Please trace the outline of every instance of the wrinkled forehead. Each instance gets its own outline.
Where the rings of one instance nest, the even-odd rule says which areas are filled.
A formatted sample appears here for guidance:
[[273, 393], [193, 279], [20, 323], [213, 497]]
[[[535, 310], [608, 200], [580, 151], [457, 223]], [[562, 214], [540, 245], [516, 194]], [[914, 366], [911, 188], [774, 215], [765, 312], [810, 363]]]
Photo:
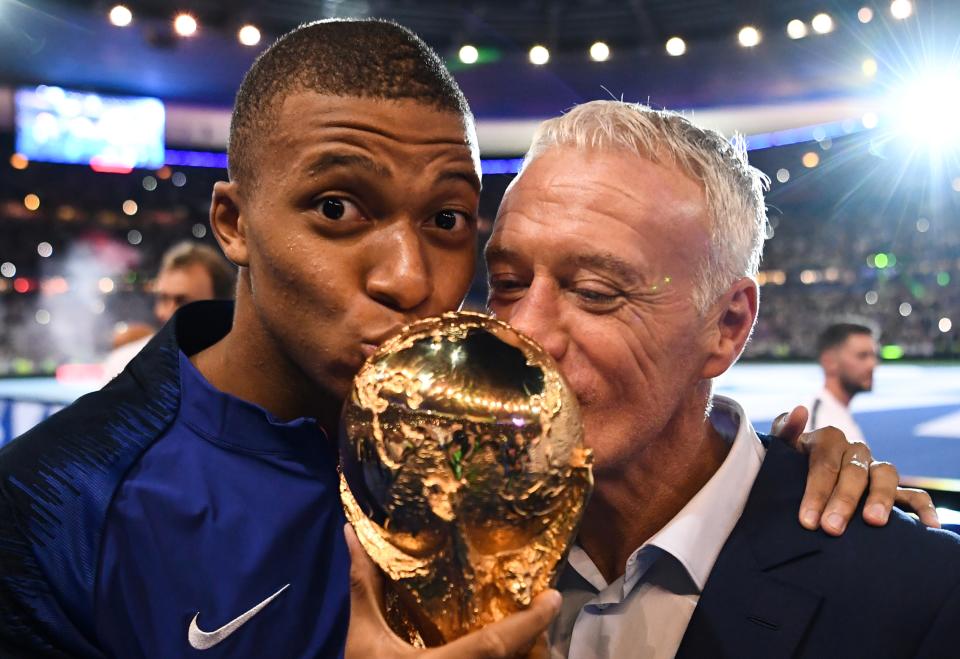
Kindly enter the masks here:
[[463, 147], [468, 155], [475, 160], [479, 172], [479, 152], [475, 124], [472, 116], [412, 99], [388, 99], [373, 97], [331, 95], [307, 91], [289, 93], [277, 108], [273, 130], [264, 132], [263, 139], [279, 148], [312, 146], [320, 131], [355, 131], [354, 139], [379, 138], [414, 146], [438, 146]]
[[526, 162], [523, 169], [507, 188], [498, 213], [495, 233], [506, 225], [523, 220], [536, 220], [552, 232], [585, 231], [636, 237], [643, 235], [652, 237], [685, 236], [696, 244], [709, 235], [711, 223], [703, 185], [670, 162], [651, 159], [622, 148], [595, 148], [561, 145], [542, 151]]

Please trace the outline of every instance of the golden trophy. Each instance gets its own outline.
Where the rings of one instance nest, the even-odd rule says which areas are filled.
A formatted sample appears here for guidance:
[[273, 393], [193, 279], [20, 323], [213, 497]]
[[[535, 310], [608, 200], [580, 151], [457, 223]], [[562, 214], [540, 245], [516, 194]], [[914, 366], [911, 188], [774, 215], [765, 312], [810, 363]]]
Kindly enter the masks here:
[[418, 635], [428, 646], [447, 642], [529, 605], [533, 597], [554, 583], [559, 566], [572, 542], [592, 486], [589, 450], [583, 447], [578, 401], [561, 376], [555, 362], [540, 346], [501, 321], [476, 313], [456, 312], [414, 323], [383, 344], [362, 366], [345, 407], [341, 437], [341, 494], [346, 513], [363, 547], [393, 583], [395, 599], [388, 616], [395, 631], [414, 641]]

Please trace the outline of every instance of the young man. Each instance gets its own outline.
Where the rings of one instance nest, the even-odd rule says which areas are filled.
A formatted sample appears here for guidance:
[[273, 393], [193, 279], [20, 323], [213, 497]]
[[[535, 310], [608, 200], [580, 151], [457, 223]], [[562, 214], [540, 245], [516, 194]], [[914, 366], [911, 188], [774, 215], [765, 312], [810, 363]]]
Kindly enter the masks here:
[[878, 361], [876, 340], [870, 327], [855, 323], [837, 323], [826, 328], [818, 338], [817, 346], [820, 364], [825, 376], [824, 386], [810, 407], [810, 416], [807, 426], [809, 430], [831, 426], [838, 428], [852, 441], [866, 442], [861, 430], [849, 411], [849, 407], [853, 397], [858, 393], [871, 391], [873, 386], [873, 373]]
[[[202, 656], [331, 657], [341, 655], [350, 623], [349, 655], [386, 657], [411, 655], [398, 639], [368, 627], [371, 599], [360, 601], [350, 622], [350, 565], [337, 486], [336, 439], [339, 412], [356, 370], [378, 343], [407, 322], [458, 307], [471, 281], [475, 259], [479, 164], [473, 121], [465, 100], [438, 57], [413, 34], [393, 24], [374, 21], [331, 21], [303, 26], [282, 38], [256, 61], [238, 92], [230, 129], [230, 181], [215, 185], [210, 222], [226, 256], [240, 267], [236, 303], [200, 303], [183, 308], [121, 376], [0, 451], [0, 648], [5, 656], [175, 657]], [[551, 590], [527, 610], [424, 656], [465, 658], [511, 656], [536, 640], [560, 604]], [[861, 452], [834, 442], [812, 478], [816, 519], [825, 508], [853, 514], [853, 504], [827, 500], [838, 466]], [[877, 469], [872, 480], [875, 501], [890, 508], [895, 481], [890, 470]], [[856, 501], [866, 485], [865, 470], [844, 468], [838, 490]], [[363, 594], [364, 582], [355, 574], [353, 592]]]

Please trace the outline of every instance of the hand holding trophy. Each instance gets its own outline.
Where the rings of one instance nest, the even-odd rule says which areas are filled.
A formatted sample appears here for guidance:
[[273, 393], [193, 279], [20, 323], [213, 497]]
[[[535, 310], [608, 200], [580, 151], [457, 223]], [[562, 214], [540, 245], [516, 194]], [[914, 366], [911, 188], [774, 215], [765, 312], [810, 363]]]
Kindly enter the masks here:
[[578, 405], [553, 360], [541, 347], [506, 324], [481, 314], [461, 312], [416, 322], [382, 345], [361, 369], [345, 407], [341, 437], [341, 494], [346, 513], [364, 549], [391, 581], [397, 598], [388, 612], [391, 625], [399, 635], [431, 645], [443, 644], [527, 607], [537, 594], [550, 587], [573, 539], [592, 486], [589, 451], [583, 447]]

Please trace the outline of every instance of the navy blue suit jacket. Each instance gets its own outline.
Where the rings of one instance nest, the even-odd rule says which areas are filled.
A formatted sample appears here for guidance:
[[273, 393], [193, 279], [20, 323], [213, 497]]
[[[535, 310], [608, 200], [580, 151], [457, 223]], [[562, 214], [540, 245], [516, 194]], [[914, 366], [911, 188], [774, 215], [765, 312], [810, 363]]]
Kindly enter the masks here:
[[678, 651], [677, 658], [788, 658], [935, 658], [960, 657], [960, 536], [926, 527], [895, 509], [887, 527], [867, 527], [859, 512], [839, 539], [803, 529], [796, 519], [809, 465], [806, 457], [773, 440], [739, 522], [725, 544], [710, 575]]

